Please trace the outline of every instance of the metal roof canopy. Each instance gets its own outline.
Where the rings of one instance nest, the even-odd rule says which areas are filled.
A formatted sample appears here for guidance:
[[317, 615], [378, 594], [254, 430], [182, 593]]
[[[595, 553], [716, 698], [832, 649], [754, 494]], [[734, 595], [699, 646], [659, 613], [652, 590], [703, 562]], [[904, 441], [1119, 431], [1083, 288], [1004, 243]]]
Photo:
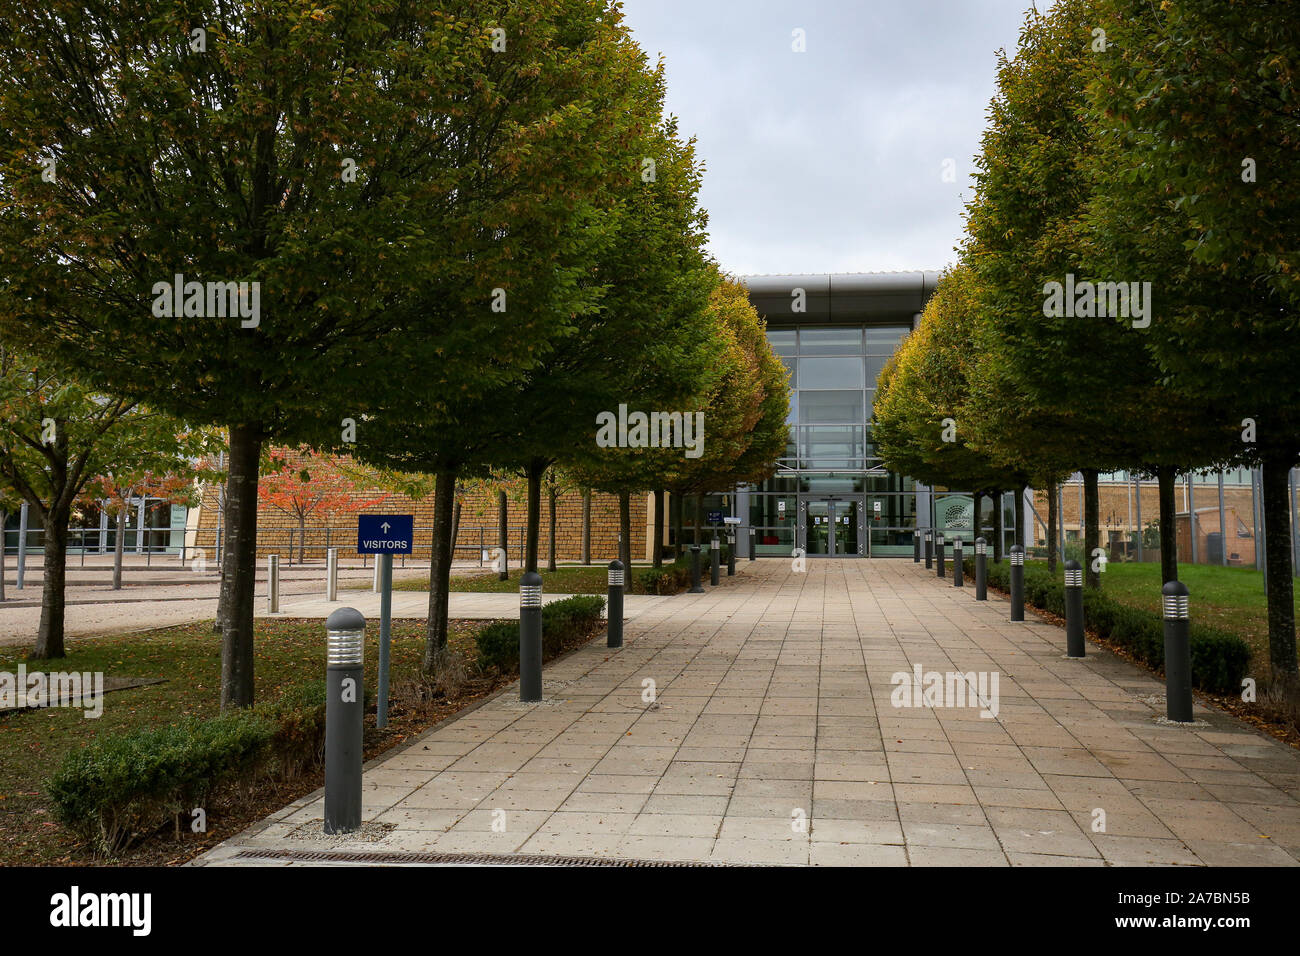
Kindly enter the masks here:
[[[794, 275], [757, 275], [740, 277], [756, 310], [773, 325], [801, 324], [811, 322], [831, 324], [869, 322], [873, 320], [908, 320], [920, 312], [935, 288], [939, 275], [937, 271], [894, 272]], [[804, 312], [794, 312], [795, 289], [804, 289]]]

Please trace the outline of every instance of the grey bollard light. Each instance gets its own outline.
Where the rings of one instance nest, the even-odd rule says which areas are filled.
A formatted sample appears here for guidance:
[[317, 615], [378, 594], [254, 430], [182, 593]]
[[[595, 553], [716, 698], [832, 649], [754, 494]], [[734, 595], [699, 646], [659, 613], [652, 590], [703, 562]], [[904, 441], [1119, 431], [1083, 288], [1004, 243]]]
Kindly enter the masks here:
[[279, 612], [279, 555], [268, 555], [268, 613], [274, 614]]
[[520, 702], [540, 702], [542, 697], [542, 578], [538, 573], [529, 571], [522, 576], [520, 582]]
[[720, 547], [718, 539], [716, 537], [712, 539], [710, 547], [710, 582], [711, 586], [718, 586], [720, 577]]
[[933, 532], [928, 529], [925, 533], [924, 550], [925, 566], [928, 571], [933, 568], [933, 560], [932, 556], [933, 550]]
[[946, 576], [945, 559], [945, 543], [943, 533], [937, 533], [935, 537], [935, 549], [936, 557], [937, 577], [942, 578]]
[[1074, 560], [1068, 560], [1064, 566], [1064, 602], [1067, 638], [1067, 655], [1072, 658], [1083, 658], [1086, 652], [1085, 647], [1083, 594], [1083, 573], [1080, 563]]
[[736, 540], [734, 534], [729, 534], [728, 539], [729, 551], [727, 565], [727, 576], [735, 576], [736, 561], [735, 554], [735, 544]]
[[913, 536], [914, 554], [913, 559], [915, 563], [919, 563], [921, 558], [921, 542], [919, 532], [914, 532]]
[[1167, 718], [1171, 721], [1187, 723], [1193, 721], [1193, 705], [1191, 677], [1189, 600], [1187, 586], [1175, 579], [1165, 584], [1162, 589], [1164, 645], [1166, 680]]
[[987, 541], [981, 536], [976, 539], [975, 546], [975, 563], [976, 601], [987, 601]]
[[954, 587], [964, 587], [963, 551], [961, 537], [954, 538], [953, 549], [953, 583]]
[[750, 528], [748, 533], [749, 535], [749, 552], [748, 561], [754, 561], [756, 557], [755, 548], [755, 529]]
[[607, 648], [619, 648], [623, 646], [623, 614], [625, 582], [624, 568], [620, 561], [614, 559], [608, 566], [607, 627]]
[[332, 602], [337, 600], [338, 578], [338, 548], [329, 548], [327, 552], [327, 569], [326, 600]]
[[691, 586], [688, 593], [703, 593], [704, 589], [701, 582], [701, 554], [699, 545], [690, 545], [691, 557]]
[[327, 679], [324, 817], [325, 834], [348, 833], [356, 830], [361, 826], [362, 806], [363, 719], [364, 698], [363, 665], [365, 618], [355, 608], [345, 607], [334, 611], [327, 620]]
[[1010, 562], [1010, 577], [1011, 599], [1010, 620], [1014, 622], [1024, 622], [1024, 556], [1023, 547], [1019, 545], [1013, 545], [1009, 552]]

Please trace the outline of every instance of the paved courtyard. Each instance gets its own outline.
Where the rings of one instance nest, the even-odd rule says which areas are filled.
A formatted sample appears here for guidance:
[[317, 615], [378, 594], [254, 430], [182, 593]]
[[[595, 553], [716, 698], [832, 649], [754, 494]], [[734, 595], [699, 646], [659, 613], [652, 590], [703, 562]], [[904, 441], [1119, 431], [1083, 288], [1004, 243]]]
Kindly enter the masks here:
[[[681, 595], [645, 604], [627, 626], [625, 648], [611, 652], [598, 640], [545, 670], [545, 702], [522, 706], [515, 687], [366, 766], [365, 820], [392, 826], [383, 837], [326, 841], [320, 837], [321, 792], [302, 799], [199, 859], [198, 865], [349, 861], [348, 853], [384, 853], [386, 862], [437, 862], [437, 854], [531, 854], [664, 861], [814, 865], [1294, 865], [1300, 856], [1300, 754], [1222, 714], [1197, 706], [1198, 727], [1163, 726], [1163, 684], [1091, 643], [1086, 661], [1066, 660], [1064, 630], [1036, 619], [1009, 624], [1006, 601], [993, 594], [986, 604], [908, 560], [808, 561], [806, 574], [777, 559], [741, 564], [741, 574], [703, 595]], [[980, 700], [939, 700], [952, 706], [894, 707], [892, 677], [924, 671], [984, 674]]]

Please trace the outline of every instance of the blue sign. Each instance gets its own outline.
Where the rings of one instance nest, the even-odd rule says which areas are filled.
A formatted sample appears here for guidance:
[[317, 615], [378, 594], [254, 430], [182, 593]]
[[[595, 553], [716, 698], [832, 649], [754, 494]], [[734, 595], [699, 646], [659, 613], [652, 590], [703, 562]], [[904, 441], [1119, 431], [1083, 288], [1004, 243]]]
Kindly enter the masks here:
[[383, 554], [411, 554], [413, 550], [413, 515], [358, 515], [358, 553]]
[[707, 512], [707, 523], [712, 524], [719, 524], [723, 523], [724, 512], [720, 510], [711, 510]]

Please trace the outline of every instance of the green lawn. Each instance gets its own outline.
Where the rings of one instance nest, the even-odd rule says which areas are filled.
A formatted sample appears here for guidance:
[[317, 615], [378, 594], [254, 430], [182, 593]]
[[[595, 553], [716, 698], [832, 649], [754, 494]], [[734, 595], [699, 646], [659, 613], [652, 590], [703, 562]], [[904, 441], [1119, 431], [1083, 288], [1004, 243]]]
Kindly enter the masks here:
[[[221, 642], [209, 622], [121, 636], [70, 642], [68, 657], [52, 662], [24, 661], [22, 648], [0, 648], [0, 671], [15, 672], [20, 661], [31, 671], [99, 671], [109, 676], [167, 679], [165, 683], [106, 694], [101, 718], [86, 719], [81, 708], [50, 708], [0, 715], [0, 865], [36, 865], [62, 861], [87, 862], [76, 850], [76, 842], [55, 824], [43, 788], [67, 751], [81, 747], [97, 736], [141, 727], [168, 724], [187, 716], [210, 717], [219, 713]], [[325, 672], [325, 635], [322, 621], [256, 620], [256, 700], [274, 700], [293, 686], [323, 680]], [[418, 677], [422, 659], [424, 630], [422, 622], [393, 622], [391, 685], [396, 699], [400, 684]], [[454, 622], [450, 645], [473, 658], [473, 635], [484, 622]], [[378, 627], [368, 629], [365, 656], [366, 687], [377, 686]], [[393, 726], [400, 729], [401, 723], [395, 714]]]
[[[543, 581], [543, 592], [549, 594], [577, 594], [606, 595], [608, 586], [607, 564], [588, 566], [559, 566], [555, 572], [540, 571]], [[501, 593], [518, 593], [521, 569], [515, 568], [508, 571], [509, 576], [506, 581], [500, 581], [498, 573], [453, 576], [450, 580], [450, 590], [458, 592]], [[394, 582], [394, 590], [415, 591], [428, 591], [428, 579], [410, 579]], [[630, 593], [645, 593], [637, 590], [636, 574], [643, 568], [634, 568], [631, 576], [633, 585]]]
[[[1239, 634], [1250, 645], [1255, 663], [1251, 671], [1258, 670], [1258, 664], [1268, 660], [1266, 601], [1263, 575], [1256, 569], [1186, 564], [1179, 564], [1178, 577], [1188, 588], [1192, 618], [1222, 630]], [[1161, 611], [1161, 569], [1159, 563], [1151, 562], [1108, 563], [1101, 577], [1102, 590], [1123, 603], [1156, 611]], [[1046, 567], [1045, 560], [1026, 563]], [[1063, 578], [1063, 570], [1058, 563], [1057, 576]]]

